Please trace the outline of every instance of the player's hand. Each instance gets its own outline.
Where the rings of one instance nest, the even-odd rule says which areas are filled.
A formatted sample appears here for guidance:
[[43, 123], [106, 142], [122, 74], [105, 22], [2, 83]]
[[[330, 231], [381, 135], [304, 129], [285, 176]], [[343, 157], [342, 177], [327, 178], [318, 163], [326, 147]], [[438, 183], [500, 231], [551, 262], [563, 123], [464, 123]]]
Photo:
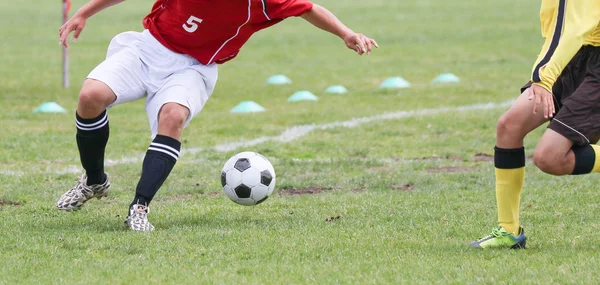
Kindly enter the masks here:
[[74, 31], [74, 41], [76, 41], [84, 28], [86, 24], [86, 18], [79, 16], [75, 15], [75, 16], [68, 20], [59, 30], [60, 41], [59, 43], [65, 47], [68, 47], [68, 35]]
[[366, 54], [370, 54], [373, 48], [374, 47], [378, 48], [379, 47], [376, 41], [361, 34], [357, 33], [353, 33], [343, 38], [343, 39], [348, 48], [354, 50], [360, 55]]
[[537, 114], [538, 109], [541, 108], [545, 119], [552, 118], [555, 112], [555, 106], [553, 100], [553, 95], [548, 91], [544, 88], [535, 84], [531, 84], [533, 85], [529, 88], [529, 95], [528, 100], [534, 100], [534, 104], [533, 113]]

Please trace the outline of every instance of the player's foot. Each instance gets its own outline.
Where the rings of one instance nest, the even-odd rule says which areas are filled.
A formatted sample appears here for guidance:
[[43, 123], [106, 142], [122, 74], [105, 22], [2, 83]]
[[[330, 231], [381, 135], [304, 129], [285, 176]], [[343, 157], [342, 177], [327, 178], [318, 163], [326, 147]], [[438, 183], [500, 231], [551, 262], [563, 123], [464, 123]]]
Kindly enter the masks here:
[[508, 232], [502, 227], [500, 226], [493, 229], [491, 235], [490, 235], [479, 240], [473, 242], [468, 245], [472, 248], [483, 249], [510, 248], [511, 249], [524, 249], [526, 246], [526, 237], [524, 233], [524, 229], [521, 227], [519, 227], [519, 235], [514, 235], [514, 233]]
[[133, 204], [130, 209], [128, 216], [125, 222], [125, 226], [129, 227], [132, 231], [154, 231], [154, 226], [149, 223], [147, 216], [149, 212], [149, 207], [145, 205], [139, 204]]
[[66, 192], [57, 202], [57, 208], [61, 210], [70, 211], [75, 211], [80, 210], [83, 205], [89, 200], [93, 198], [97, 198], [99, 199], [108, 195], [110, 187], [110, 183], [109, 181], [108, 174], [105, 173], [106, 177], [106, 181], [101, 184], [91, 185], [87, 185], [87, 175], [85, 174], [79, 179], [75, 186]]

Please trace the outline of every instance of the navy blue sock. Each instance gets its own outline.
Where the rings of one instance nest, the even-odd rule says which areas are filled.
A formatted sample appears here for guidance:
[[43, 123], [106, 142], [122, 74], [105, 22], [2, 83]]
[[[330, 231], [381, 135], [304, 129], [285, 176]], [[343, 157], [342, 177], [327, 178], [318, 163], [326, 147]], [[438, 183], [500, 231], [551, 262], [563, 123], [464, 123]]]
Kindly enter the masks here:
[[131, 205], [138, 204], [149, 205], [149, 204], [172, 170], [178, 159], [181, 143], [177, 140], [167, 136], [157, 135], [147, 150], [143, 163], [141, 177], [136, 188], [136, 195]]
[[76, 114], [76, 124], [77, 128], [76, 139], [80, 155], [80, 159], [87, 176], [87, 185], [102, 184], [106, 179], [104, 171], [104, 158], [105, 150], [109, 137], [109, 122], [106, 111], [104, 111], [97, 118], [85, 119]]

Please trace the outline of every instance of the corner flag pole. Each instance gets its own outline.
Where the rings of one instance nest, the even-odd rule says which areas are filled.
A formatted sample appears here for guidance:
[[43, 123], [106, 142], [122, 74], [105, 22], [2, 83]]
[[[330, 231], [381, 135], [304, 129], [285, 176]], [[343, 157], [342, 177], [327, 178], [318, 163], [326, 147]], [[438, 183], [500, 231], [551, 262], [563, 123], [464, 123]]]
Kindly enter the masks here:
[[[69, 73], [68, 66], [69, 68], [68, 57], [68, 50], [67, 48], [63, 46], [62, 49], [62, 84], [63, 88], [68, 88], [69, 86]], [[62, 0], [62, 22], [63, 24], [67, 22], [69, 16], [69, 12], [71, 5], [71, 0]]]

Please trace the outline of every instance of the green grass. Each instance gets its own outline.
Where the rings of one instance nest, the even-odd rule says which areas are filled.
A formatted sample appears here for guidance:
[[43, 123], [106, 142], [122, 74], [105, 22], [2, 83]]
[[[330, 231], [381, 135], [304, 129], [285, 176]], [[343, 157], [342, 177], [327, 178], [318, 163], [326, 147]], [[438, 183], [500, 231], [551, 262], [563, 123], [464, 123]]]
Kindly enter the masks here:
[[[254, 36], [234, 61], [220, 67], [219, 83], [207, 106], [185, 131], [182, 148], [203, 150], [184, 154], [153, 203], [150, 218], [157, 230], [149, 234], [132, 233], [121, 226], [141, 170], [139, 161], [108, 166], [113, 185], [110, 198], [91, 202], [80, 212], [66, 213], [55, 210], [55, 200], [74, 183], [79, 168], [73, 119], [81, 80], [103, 59], [109, 40], [118, 32], [141, 29], [141, 19], [150, 9], [151, 1], [131, 0], [91, 18], [79, 42], [71, 44], [71, 87], [63, 91], [60, 85], [60, 50], [57, 37], [61, 10], [58, 2], [35, 0], [25, 6], [1, 1], [0, 81], [0, 199], [21, 204], [0, 206], [0, 284], [389, 284], [494, 284], [498, 283], [593, 284], [600, 282], [598, 252], [600, 223], [597, 219], [600, 197], [597, 176], [555, 177], [543, 174], [529, 162], [522, 206], [522, 220], [529, 238], [527, 251], [473, 251], [466, 248], [467, 243], [485, 234], [496, 223], [493, 162], [475, 159], [476, 153], [493, 154], [496, 120], [507, 108], [462, 112], [444, 112], [366, 123], [356, 127], [315, 130], [289, 142], [266, 142], [248, 148], [270, 157], [277, 172], [278, 190], [267, 202], [255, 207], [243, 207], [230, 202], [220, 190], [219, 175], [222, 164], [240, 149], [224, 152], [213, 150], [213, 146], [280, 134], [290, 127], [307, 124], [324, 124], [385, 113], [470, 105], [489, 102], [502, 103], [515, 98], [521, 85], [526, 81], [542, 41], [539, 36], [538, 1], [463, 1], [317, 0], [353, 28], [375, 38], [382, 47], [370, 56], [360, 58], [346, 50], [341, 40], [317, 30], [299, 19], [291, 19]], [[111, 135], [106, 157], [113, 161], [142, 156], [151, 138], [142, 101], [116, 107], [110, 111]], [[264, 106], [268, 112], [249, 115], [231, 115], [228, 110], [241, 101], [251, 99]], [[414, 87], [399, 91], [378, 91], [378, 84], [388, 76], [404, 76]], [[57, 101], [70, 111], [66, 114], [32, 114], [32, 110], [43, 101]], [[320, 96], [319, 102], [287, 103], [286, 98], [299, 89], [308, 89]], [[429, 81], [441, 72], [453, 72], [463, 79], [459, 85], [432, 85]], [[291, 86], [275, 87], [264, 84], [268, 75], [283, 72], [295, 81]], [[352, 91], [347, 95], [326, 95], [321, 91], [331, 84], [343, 84]], [[525, 139], [529, 155], [544, 129], [540, 129]], [[319, 190], [317, 194], [290, 195], [289, 190]], [[85, 2], [75, 1], [74, 10]], [[457, 172], [443, 172], [450, 166]]]

